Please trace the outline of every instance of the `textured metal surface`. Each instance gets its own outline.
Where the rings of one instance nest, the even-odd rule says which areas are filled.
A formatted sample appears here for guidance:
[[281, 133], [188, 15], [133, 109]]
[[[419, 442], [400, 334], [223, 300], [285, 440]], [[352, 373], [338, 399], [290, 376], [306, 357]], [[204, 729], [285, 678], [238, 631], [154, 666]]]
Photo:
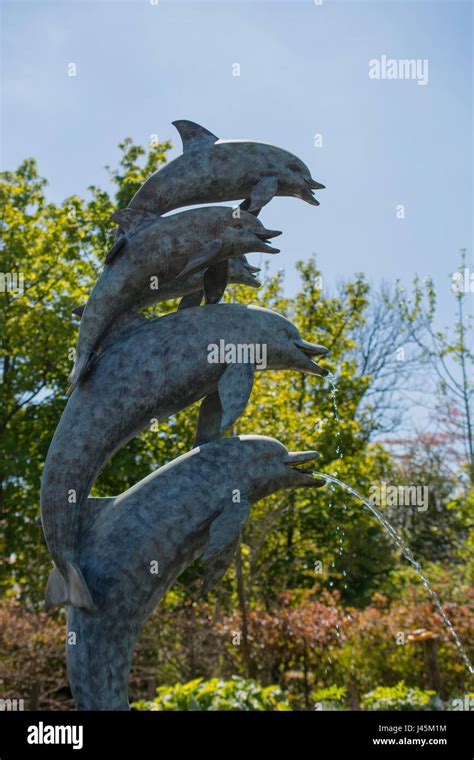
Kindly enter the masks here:
[[[151, 220], [141, 220], [133, 227], [133, 212], [120, 250], [105, 266], [90, 295], [82, 315], [77, 344], [75, 364], [69, 381], [74, 384], [79, 381], [84, 372], [90, 353], [97, 350], [104, 335], [117, 318], [131, 309], [140, 309], [156, 302], [160, 287], [165, 288], [174, 281], [186, 267], [195, 264], [200, 270], [231, 257], [237, 257], [251, 251], [274, 253], [279, 251], [265, 242], [267, 238], [276, 236], [279, 232], [266, 229], [256, 217], [243, 211], [235, 219], [232, 208], [225, 207], [210, 207], [186, 211], [162, 218], [150, 214]], [[206, 253], [213, 256], [212, 260], [206, 258]]]
[[210, 306], [185, 309], [154, 320], [144, 320], [142, 325], [121, 335], [104, 349], [93, 371], [78, 385], [70, 397], [54, 435], [44, 467], [41, 488], [41, 512], [44, 535], [50, 552], [60, 571], [66, 576], [65, 562], [77, 559], [77, 537], [83, 505], [98, 474], [110, 457], [130, 439], [150, 426], [153, 420], [165, 419], [217, 390], [221, 378], [227, 371], [232, 381], [225, 395], [223, 412], [227, 428], [236, 420], [235, 414], [226, 414], [226, 405], [243, 410], [248, 396], [240, 398], [244, 387], [239, 380], [248, 374], [248, 365], [209, 363], [209, 346], [222, 340], [231, 345], [264, 344], [267, 354], [267, 369], [292, 369], [319, 375], [327, 374], [307, 355], [310, 350], [316, 356], [324, 353], [325, 349], [302, 341], [298, 330], [289, 320], [274, 312], [256, 307], [237, 304], [219, 304]]
[[265, 143], [246, 140], [221, 140], [201, 126], [189, 121], [175, 121], [175, 125], [183, 138], [183, 154], [167, 164], [152, 175], [137, 192], [130, 203], [129, 207], [163, 214], [180, 207], [203, 203], [214, 203], [247, 198], [251, 199], [249, 210], [256, 211], [270, 201], [273, 196], [293, 196], [314, 205], [319, 205], [311, 190], [325, 187], [312, 179], [309, 168], [297, 157], [284, 149]]
[[89, 499], [78, 545], [87, 583], [98, 603], [98, 612], [69, 607], [67, 658], [71, 689], [78, 708], [90, 710], [128, 710], [127, 686], [135, 641], [145, 621], [155, 606], [182, 571], [204, 552], [224, 510], [235, 511], [245, 499], [251, 504], [278, 490], [321, 486], [326, 482], [294, 468], [314, 458], [316, 452], [289, 454], [285, 447], [274, 439], [256, 436], [244, 436], [220, 440], [195, 449], [161, 468], [115, 499]]
[[[274, 236], [254, 217], [275, 196], [292, 196], [318, 206], [312, 191], [325, 187], [313, 179], [307, 166], [294, 155], [276, 146], [244, 140], [221, 140], [201, 126], [189, 121], [174, 122], [183, 140], [183, 154], [152, 175], [135, 195], [128, 207], [113, 214], [120, 228], [103, 270], [82, 313], [76, 361], [71, 380], [74, 387], [52, 440], [43, 471], [41, 490], [41, 520], [47, 544], [55, 563], [46, 590], [46, 607], [68, 603], [67, 671], [78, 709], [128, 710], [127, 685], [135, 640], [148, 615], [182, 571], [201, 555], [206, 563], [204, 590], [217, 583], [230, 562], [252, 503], [283, 488], [316, 487], [325, 483], [293, 467], [314, 457], [314, 453], [290, 453], [274, 439], [252, 436], [220, 439], [244, 410], [258, 369], [291, 369], [321, 376], [328, 373], [310, 358], [325, 355], [325, 348], [304, 341], [293, 323], [272, 311], [235, 304], [217, 304], [228, 282], [258, 285], [243, 254], [251, 251], [274, 252], [265, 239]], [[202, 399], [196, 436], [201, 446], [163, 467], [118, 497], [94, 499], [88, 495], [103, 465], [135, 435]], [[210, 359], [209, 348], [219, 346], [264, 348], [264, 360]], [[150, 321], [136, 314], [143, 306], [181, 296], [179, 311]], [[184, 206], [245, 199], [238, 217], [228, 208], [198, 209], [163, 217], [168, 212]], [[207, 306], [198, 307], [205, 292]]]

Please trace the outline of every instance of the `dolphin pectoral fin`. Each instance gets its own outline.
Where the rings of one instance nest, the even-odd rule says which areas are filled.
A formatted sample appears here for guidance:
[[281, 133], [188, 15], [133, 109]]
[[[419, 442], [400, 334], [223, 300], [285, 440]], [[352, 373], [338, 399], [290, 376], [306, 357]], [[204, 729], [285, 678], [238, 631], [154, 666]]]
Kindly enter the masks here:
[[251, 212], [249, 210], [251, 206], [251, 202], [250, 198], [246, 198], [240, 205], [240, 209], [247, 211], [248, 213], [252, 213], [256, 218], [259, 214], [261, 209], [259, 208]]
[[111, 262], [123, 247], [125, 247], [127, 242], [127, 238], [124, 234], [116, 240], [112, 247], [107, 253], [105, 259], [105, 263], [107, 264]]
[[219, 438], [221, 433], [222, 408], [218, 392], [216, 391], [205, 398], [201, 404], [200, 409], [197, 429], [196, 433], [195, 446], [200, 446], [206, 443], [210, 442]]
[[222, 240], [215, 240], [208, 243], [194, 253], [184, 268], [179, 273], [176, 277], [179, 278], [186, 277], [195, 272], [206, 268], [213, 265], [222, 248]]
[[201, 590], [201, 594], [205, 594], [213, 588], [225, 574], [232, 561], [238, 546], [239, 540], [239, 536], [222, 551], [206, 563], [205, 573]]
[[65, 581], [62, 575], [55, 565], [48, 579], [45, 594], [45, 607], [46, 611], [50, 611], [57, 606], [67, 603], [67, 590]]
[[198, 124], [188, 120], [176, 120], [171, 123], [177, 130], [181, 138], [183, 145], [183, 153], [196, 147], [214, 144], [219, 138], [211, 132]]
[[201, 289], [191, 293], [184, 296], [180, 301], [178, 306], [178, 310], [192, 307], [196, 307], [200, 305], [202, 300], [203, 294], [203, 290]]
[[204, 277], [204, 288], [206, 299], [206, 304], [214, 304], [219, 302], [225, 291], [228, 282], [229, 266], [229, 261], [225, 260], [206, 270]]
[[229, 500], [211, 525], [209, 542], [203, 558], [206, 565], [206, 572], [204, 582], [204, 590], [209, 590], [224, 574], [231, 561], [237, 547], [241, 531], [250, 513], [250, 504], [244, 496], [238, 504]]
[[68, 576], [67, 583], [67, 599], [70, 604], [76, 607], [89, 609], [90, 611], [95, 609], [93, 601], [81, 571], [77, 565], [68, 561], [66, 564]]
[[262, 177], [253, 188], [250, 197], [250, 204], [248, 210], [249, 212], [254, 214], [269, 202], [275, 195], [278, 189], [278, 181], [276, 177]]
[[227, 366], [218, 383], [218, 392], [222, 409], [222, 413], [221, 426], [220, 430], [221, 434], [234, 423], [237, 418], [242, 414], [245, 408], [252, 390], [255, 370], [254, 364], [233, 363]]

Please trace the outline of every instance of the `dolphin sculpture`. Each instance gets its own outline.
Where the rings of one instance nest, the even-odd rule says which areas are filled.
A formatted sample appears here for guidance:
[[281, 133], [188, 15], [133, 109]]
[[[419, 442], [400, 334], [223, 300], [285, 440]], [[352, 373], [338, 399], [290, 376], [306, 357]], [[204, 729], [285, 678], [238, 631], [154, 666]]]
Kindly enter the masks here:
[[242, 210], [236, 219], [230, 207], [209, 207], [190, 210], [163, 218], [149, 213], [145, 220], [142, 213], [129, 208], [113, 215], [119, 219], [125, 234], [115, 244], [106, 259], [106, 264], [92, 290], [82, 315], [76, 350], [76, 360], [69, 379], [72, 388], [79, 382], [95, 361], [102, 338], [119, 316], [132, 309], [137, 310], [156, 302], [160, 284], [164, 285], [209, 267], [204, 276], [204, 286], [207, 302], [214, 303], [220, 300], [228, 281], [228, 259], [251, 251], [273, 253], [280, 252], [268, 244], [268, 239], [280, 235], [280, 231], [267, 230], [255, 216]]
[[194, 449], [162, 467], [117, 497], [89, 499], [84, 511], [83, 528], [79, 544], [79, 556], [85, 579], [98, 605], [96, 613], [70, 606], [68, 613], [68, 633], [74, 633], [73, 644], [67, 646], [68, 675], [72, 691], [78, 710], [128, 710], [128, 681], [136, 638], [153, 609], [182, 572], [199, 557], [203, 557], [205, 570], [204, 591], [208, 590], [222, 577], [231, 561], [251, 507], [257, 501], [282, 489], [319, 488], [326, 482], [312, 475], [307, 465], [317, 456], [317, 452], [290, 452], [275, 439], [261, 436], [239, 436], [212, 442]]
[[[166, 284], [161, 283], [156, 292], [156, 303], [180, 298], [179, 309], [200, 305], [204, 296], [204, 278], [205, 270], [199, 270], [187, 276], [178, 278]], [[260, 267], [254, 266], [249, 263], [245, 255], [229, 259], [228, 284], [239, 284], [254, 288], [262, 287], [257, 275], [261, 271]], [[73, 309], [72, 313], [81, 318], [85, 308], [85, 303]]]
[[[41, 519], [46, 543], [56, 565], [48, 581], [46, 592], [47, 608], [58, 602], [93, 609], [95, 604], [83, 576], [76, 550], [82, 510], [94, 482], [105, 463], [130, 439], [150, 426], [152, 420], [163, 420], [203, 398], [197, 432], [197, 445], [219, 438], [243, 412], [252, 389], [255, 369], [292, 369], [324, 377], [328, 372], [310, 358], [327, 354], [326, 348], [304, 341], [296, 326], [283, 316], [262, 308], [237, 304], [218, 304], [179, 310], [153, 321], [137, 316], [115, 327], [102, 351], [95, 368], [73, 391], [57, 427], [46, 458], [41, 483]], [[260, 346], [266, 360], [257, 364], [251, 350]], [[233, 350], [216, 357], [216, 350], [226, 346]], [[240, 346], [243, 350], [237, 355], [234, 350]]]
[[159, 214], [163, 214], [180, 207], [197, 204], [247, 199], [246, 207], [249, 212], [256, 213], [275, 196], [289, 196], [301, 199], [312, 205], [320, 205], [311, 191], [325, 188], [322, 184], [314, 180], [307, 166], [294, 155], [283, 149], [266, 143], [247, 140], [223, 140], [196, 123], [184, 119], [173, 122], [183, 141], [183, 154], [152, 174], [132, 198], [129, 207]]

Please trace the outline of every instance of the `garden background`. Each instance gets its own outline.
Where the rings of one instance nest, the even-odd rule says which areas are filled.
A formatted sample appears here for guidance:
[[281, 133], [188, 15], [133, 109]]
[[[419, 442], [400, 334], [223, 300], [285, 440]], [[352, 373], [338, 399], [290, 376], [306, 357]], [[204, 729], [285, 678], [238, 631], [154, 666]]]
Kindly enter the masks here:
[[[325, 187], [317, 209], [295, 199], [275, 198], [261, 213], [266, 227], [283, 230], [280, 256], [249, 258], [264, 267], [261, 290], [230, 287], [226, 299], [268, 306], [293, 318], [304, 336], [331, 349], [324, 362], [337, 378], [335, 399], [330, 381], [291, 373], [261, 373], [234, 433], [270, 434], [292, 449], [319, 449], [318, 469], [337, 476], [367, 497], [384, 484], [428, 488], [428, 509], [391, 503], [380, 506], [423, 565], [472, 660], [474, 654], [473, 537], [474, 484], [472, 182], [472, 3], [459, 1], [225, 0], [116, 0], [2, 0], [2, 174], [0, 188], [0, 351], [0, 509], [1, 513], [0, 698], [24, 699], [27, 708], [72, 708], [64, 657], [65, 611], [46, 617], [42, 601], [51, 563], [38, 525], [40, 478], [46, 452], [63, 409], [79, 323], [71, 310], [85, 301], [113, 239], [112, 211], [124, 207], [150, 173], [181, 152], [171, 121], [191, 118], [222, 137], [256, 139], [281, 145], [301, 157]], [[472, 709], [473, 683], [461, 655], [422, 583], [367, 509], [342, 490], [330, 487], [279, 495], [255, 505], [233, 565], [214, 592], [200, 597], [201, 565], [189, 568], [151, 617], [138, 644], [131, 681], [131, 700], [166, 708], [375, 709], [398, 707]], [[131, 441], [105, 468], [94, 488], [95, 495], [116, 494], [193, 446], [197, 408], [191, 408]], [[427, 61], [427, 81], [370, 79], [369, 62], [382, 56]], [[174, 302], [155, 308], [156, 315], [177, 308]], [[11, 287], [13, 276], [22, 277], [20, 290]]]

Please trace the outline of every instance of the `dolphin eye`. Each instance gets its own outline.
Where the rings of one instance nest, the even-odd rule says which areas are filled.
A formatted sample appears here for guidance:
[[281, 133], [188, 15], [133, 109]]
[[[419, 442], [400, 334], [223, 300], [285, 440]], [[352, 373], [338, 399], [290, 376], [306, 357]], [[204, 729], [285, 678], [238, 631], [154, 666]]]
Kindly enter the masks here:
[[295, 172], [300, 172], [300, 167], [295, 163], [290, 163], [288, 166], [289, 169]]

